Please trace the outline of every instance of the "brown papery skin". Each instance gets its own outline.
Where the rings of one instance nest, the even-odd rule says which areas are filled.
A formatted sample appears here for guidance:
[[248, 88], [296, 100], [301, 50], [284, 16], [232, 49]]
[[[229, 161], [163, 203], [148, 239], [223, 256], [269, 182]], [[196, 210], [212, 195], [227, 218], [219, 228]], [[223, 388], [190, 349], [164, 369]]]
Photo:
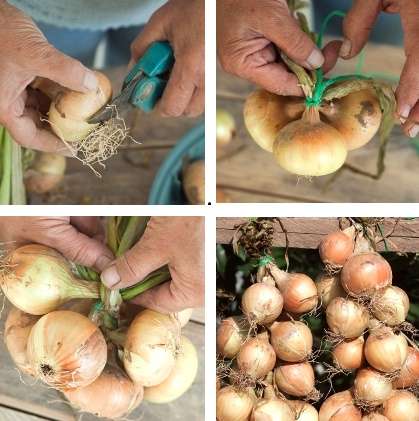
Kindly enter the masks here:
[[295, 421], [318, 421], [318, 412], [316, 408], [307, 402], [299, 400], [288, 400], [288, 405], [293, 409], [295, 416]]
[[361, 411], [355, 406], [352, 393], [348, 390], [342, 392], [336, 393], [328, 397], [323, 403], [320, 408], [319, 413], [319, 421], [360, 421], [362, 416]]
[[342, 285], [347, 293], [354, 296], [364, 294], [371, 295], [377, 290], [392, 284], [392, 271], [388, 262], [380, 255], [376, 253], [364, 253], [350, 257], [344, 265], [340, 276]]
[[240, 350], [240, 348], [245, 339], [247, 335], [246, 329], [242, 329], [240, 326], [241, 323], [245, 324], [245, 320], [241, 320], [237, 317], [229, 317], [229, 318], [222, 320], [220, 324], [217, 329], [217, 335], [216, 339], [217, 347], [217, 352], [223, 356], [227, 358], [231, 358], [235, 357]]
[[353, 370], [357, 369], [361, 367], [365, 364], [364, 349], [364, 340], [363, 335], [355, 339], [356, 340], [342, 342], [335, 347], [332, 352], [335, 364], [339, 368], [346, 370]]
[[294, 421], [295, 419], [293, 411], [286, 401], [278, 399], [263, 399], [257, 402], [252, 412], [250, 419], [250, 421], [275, 421], [279, 420], [284, 421]]
[[398, 287], [392, 285], [379, 290], [373, 294], [371, 301], [371, 311], [376, 318], [390, 326], [396, 326], [405, 321], [408, 313], [410, 304], [408, 296], [405, 291]]
[[322, 262], [326, 264], [330, 264], [336, 266], [342, 266], [352, 254], [354, 249], [354, 243], [353, 238], [349, 235], [342, 231], [337, 231], [327, 235], [321, 242], [319, 246], [319, 252]]
[[357, 400], [367, 403], [368, 405], [377, 406], [383, 403], [387, 399], [388, 399], [392, 392], [392, 388], [391, 381], [383, 375], [384, 374], [370, 368], [365, 368], [358, 371], [354, 381], [354, 395]]
[[86, 387], [66, 390], [64, 394], [71, 404], [82, 411], [90, 413], [100, 417], [111, 418], [113, 419], [122, 417], [127, 415], [135, 409], [141, 402], [143, 398], [143, 385], [133, 383], [124, 372], [119, 367], [108, 365], [97, 379], [92, 383]]
[[295, 397], [304, 397], [308, 395], [313, 391], [315, 382], [313, 366], [308, 362], [303, 362], [301, 363], [294, 363], [282, 364], [275, 369], [274, 374], [275, 383], [281, 391]]
[[217, 394], [216, 405], [216, 413], [217, 421], [248, 421], [254, 405], [254, 398], [247, 390], [243, 391], [238, 390], [232, 386], [228, 386], [220, 389]]
[[407, 388], [419, 384], [419, 351], [412, 347], [408, 347], [407, 356], [405, 361], [397, 378], [393, 382], [393, 387], [398, 389], [403, 388]]
[[187, 198], [189, 203], [196, 205], [205, 204], [205, 160], [199, 160], [188, 164], [183, 172], [183, 189]]
[[339, 275], [329, 275], [325, 273], [321, 273], [316, 279], [315, 283], [317, 288], [319, 301], [320, 301], [323, 308], [327, 307], [331, 300], [337, 297], [345, 297], [346, 293], [343, 289], [341, 285]]
[[419, 402], [413, 393], [403, 390], [398, 390], [393, 392], [389, 399], [386, 400], [383, 405], [383, 414], [387, 417], [389, 421], [419, 421]]

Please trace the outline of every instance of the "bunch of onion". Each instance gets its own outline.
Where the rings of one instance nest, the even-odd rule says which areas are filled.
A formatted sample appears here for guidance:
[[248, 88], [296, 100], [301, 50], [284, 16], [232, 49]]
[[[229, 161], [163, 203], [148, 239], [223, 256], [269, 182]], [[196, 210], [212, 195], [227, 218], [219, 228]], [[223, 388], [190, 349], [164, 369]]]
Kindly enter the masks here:
[[268, 268], [275, 282], [283, 297], [283, 303], [284, 310], [294, 314], [301, 314], [306, 313], [314, 309], [317, 305], [318, 301], [317, 289], [313, 280], [307, 275], [300, 273], [290, 273], [281, 270], [275, 265], [271, 263]]
[[356, 402], [362, 406], [371, 407], [377, 406], [383, 404], [390, 396], [392, 392], [392, 387], [391, 380], [382, 373], [373, 369], [368, 367], [359, 370], [356, 375], [354, 382], [353, 391]]
[[347, 340], [340, 343], [333, 348], [332, 353], [334, 363], [336, 367], [345, 371], [349, 371], [358, 369], [364, 365], [365, 361], [364, 351], [364, 347], [365, 341], [363, 335], [353, 340]]
[[256, 396], [252, 388], [248, 388], [243, 390], [233, 386], [227, 386], [222, 388], [217, 392], [216, 405], [216, 415], [217, 421], [248, 421], [256, 401]]
[[34, 315], [42, 315], [57, 309], [62, 304], [75, 298], [99, 298], [99, 284], [95, 282], [90, 282], [77, 279], [71, 270], [70, 264], [64, 257], [52, 248], [36, 244], [30, 244], [18, 248], [10, 253], [6, 258], [0, 280], [2, 291], [13, 304], [24, 312]]
[[235, 316], [223, 319], [217, 329], [217, 338], [216, 336], [217, 352], [222, 356], [228, 358], [232, 358], [236, 356], [247, 336], [250, 328], [247, 322], [239, 317]]
[[355, 421], [360, 421], [362, 416], [361, 412], [355, 404], [354, 401], [354, 397], [350, 389], [342, 392], [336, 393], [328, 397], [322, 404], [319, 411], [319, 421], [332, 421], [336, 420]]
[[285, 421], [295, 421], [295, 415], [293, 410], [286, 400], [282, 399], [279, 399], [275, 394], [273, 387], [269, 385], [265, 387], [264, 394], [264, 398], [257, 401], [254, 406], [250, 419], [250, 421], [257, 421], [261, 420], [268, 421], [274, 421], [278, 420]]
[[315, 388], [315, 379], [313, 367], [309, 362], [305, 361], [306, 362], [294, 363], [281, 363], [274, 371], [274, 381], [279, 390], [293, 397], [301, 397], [313, 399], [317, 398], [318, 393]]
[[316, 279], [316, 284], [318, 295], [319, 300], [321, 303], [323, 308], [326, 308], [331, 301], [333, 299], [337, 297], [345, 297], [346, 294], [341, 285], [339, 275], [329, 275], [325, 273], [321, 273]]
[[390, 421], [419, 421], [419, 402], [415, 395], [409, 391], [401, 390], [396, 390], [398, 391], [393, 391], [389, 398], [383, 403], [383, 415]]
[[329, 234], [324, 237], [319, 246], [319, 252], [321, 260], [326, 266], [326, 268], [339, 269], [345, 264], [348, 259], [353, 253], [355, 245], [354, 236], [355, 238], [355, 227], [352, 226], [344, 230], [340, 230]]

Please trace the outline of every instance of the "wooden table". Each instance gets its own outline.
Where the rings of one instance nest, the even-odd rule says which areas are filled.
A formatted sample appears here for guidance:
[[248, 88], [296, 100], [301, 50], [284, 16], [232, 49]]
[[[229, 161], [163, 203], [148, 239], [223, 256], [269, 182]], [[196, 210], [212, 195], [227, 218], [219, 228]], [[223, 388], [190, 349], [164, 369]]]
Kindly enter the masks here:
[[[76, 159], [67, 159], [67, 170], [63, 182], [51, 193], [40, 195], [31, 194], [29, 198], [31, 204], [96, 204], [100, 205], [125, 204], [147, 204], [150, 188], [161, 164], [167, 155], [180, 138], [197, 123], [199, 119], [181, 118], [163, 118], [153, 113], [147, 115], [138, 110], [132, 110], [127, 119], [127, 124], [131, 129], [131, 136], [141, 144], [130, 142], [123, 146], [117, 155], [108, 160], [106, 169], [101, 170], [102, 178], [95, 176], [91, 170]], [[118, 92], [126, 72], [126, 68], [116, 68], [105, 71], [112, 83], [114, 92]]]
[[[40, 421], [44, 420], [65, 421], [74, 421], [78, 420], [89, 421], [99, 420], [100, 418], [73, 410], [68, 403], [60, 393], [47, 387], [40, 382], [35, 383], [31, 377], [19, 374], [12, 361], [3, 341], [0, 341], [0, 421]], [[200, 421], [204, 419], [204, 315], [202, 308], [194, 311], [193, 318], [182, 331], [195, 345], [199, 356], [199, 367], [197, 377], [193, 385], [182, 397], [170, 404], [160, 405], [143, 402], [127, 419], [131, 420], [154, 421], [168, 420], [173, 421]], [[4, 324], [9, 306], [6, 302], [6, 306], [3, 311], [0, 326], [1, 332], [4, 332]]]
[[[259, 148], [248, 134], [244, 126], [242, 114], [244, 101], [247, 95], [256, 88], [252, 84], [219, 70], [217, 86], [217, 106], [225, 108], [234, 114], [237, 126], [236, 146], [231, 148], [235, 151], [217, 162], [217, 185], [225, 190], [233, 202], [417, 202], [419, 198], [419, 190], [417, 179], [419, 164], [419, 157], [408, 138], [403, 135], [399, 126], [395, 127], [391, 136], [386, 161], [386, 171], [379, 181], [346, 170], [342, 171], [331, 185], [332, 175], [309, 180], [299, 178], [282, 170], [276, 163], [272, 155]], [[366, 47], [364, 72], [384, 72], [391, 75], [399, 75], [404, 62], [404, 54], [401, 48], [371, 44]], [[376, 137], [365, 147], [350, 153], [347, 162], [371, 173], [375, 173], [378, 148], [378, 138]], [[353, 73], [356, 60], [348, 62], [340, 60], [333, 73]]]

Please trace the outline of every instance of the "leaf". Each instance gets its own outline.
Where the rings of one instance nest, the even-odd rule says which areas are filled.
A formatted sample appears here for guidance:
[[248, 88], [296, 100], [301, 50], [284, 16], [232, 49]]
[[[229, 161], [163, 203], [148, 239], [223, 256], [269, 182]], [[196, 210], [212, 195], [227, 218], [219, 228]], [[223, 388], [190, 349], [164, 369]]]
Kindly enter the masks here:
[[227, 261], [228, 261], [225, 249], [222, 244], [217, 244], [216, 249], [216, 267], [217, 273], [224, 277], [226, 270], [227, 265]]
[[314, 87], [314, 83], [312, 79], [305, 69], [301, 66], [295, 63], [290, 59], [283, 53], [280, 54], [282, 59], [293, 73], [295, 74], [304, 93], [306, 97], [311, 97]]
[[374, 81], [365, 79], [356, 79], [352, 80], [349, 80], [333, 85], [327, 89], [322, 98], [326, 101], [330, 101], [334, 99], [338, 99], [346, 96], [351, 93], [359, 91], [365, 89], [374, 87]]

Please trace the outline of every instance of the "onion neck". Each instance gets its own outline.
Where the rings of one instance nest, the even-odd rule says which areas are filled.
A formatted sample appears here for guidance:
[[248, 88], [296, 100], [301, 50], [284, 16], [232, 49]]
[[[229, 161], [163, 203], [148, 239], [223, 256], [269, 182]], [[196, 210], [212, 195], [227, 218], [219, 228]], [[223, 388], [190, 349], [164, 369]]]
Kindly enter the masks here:
[[264, 398], [270, 400], [276, 400], [277, 398], [277, 397], [274, 390], [273, 386], [269, 384], [269, 385], [266, 386], [264, 390]]
[[320, 118], [319, 107], [317, 106], [307, 106], [305, 110], [302, 117], [302, 120], [307, 122], [311, 124], [315, 124], [319, 122], [320, 122]]
[[277, 288], [282, 292], [285, 288], [287, 283], [288, 283], [290, 275], [286, 272], [280, 269], [275, 265], [274, 264], [270, 264], [269, 266], [269, 270], [271, 274], [271, 275], [275, 281]]
[[75, 278], [73, 278], [68, 289], [68, 299], [81, 298], [99, 298], [100, 294], [100, 285], [98, 282], [86, 281]]

